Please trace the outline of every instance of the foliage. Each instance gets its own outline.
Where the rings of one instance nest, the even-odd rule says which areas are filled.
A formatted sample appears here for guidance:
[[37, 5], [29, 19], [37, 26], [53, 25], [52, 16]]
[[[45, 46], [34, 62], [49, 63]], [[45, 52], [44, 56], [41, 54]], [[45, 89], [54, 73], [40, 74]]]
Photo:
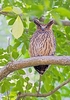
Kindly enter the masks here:
[[[60, 21], [62, 19], [70, 19], [70, 10], [69, 12], [70, 5], [70, 1], [68, 0], [0, 0], [1, 5], [2, 3], [2, 8], [1, 12], [6, 12], [4, 13], [6, 14], [2, 13], [7, 16], [3, 16], [2, 14], [1, 18], [5, 19], [6, 17], [6, 23], [3, 24], [2, 20], [1, 19], [2, 24], [0, 26], [4, 28], [1, 29], [0, 27], [0, 31], [5, 30], [4, 37], [6, 37], [5, 39], [7, 38], [6, 34], [8, 33], [10, 38], [11, 43], [9, 43], [9, 38], [8, 41], [8, 45], [4, 46], [6, 47], [4, 48], [1, 46], [0, 47], [0, 66], [2, 67], [6, 65], [10, 60], [11, 62], [11, 57], [16, 60], [22, 58], [28, 58], [29, 56], [28, 47], [29, 49], [29, 43], [30, 39], [36, 28], [36, 27], [32, 21], [31, 20], [35, 17], [40, 18], [43, 16], [46, 18], [44, 22], [45, 23], [46, 23], [51, 19], [49, 18], [54, 18], [58, 24], [53, 26], [53, 29], [56, 40], [56, 55], [70, 55], [70, 27], [68, 26], [63, 26]], [[11, 74], [5, 78], [0, 82], [0, 94], [1, 92], [4, 96], [3, 95], [3, 100], [8, 100], [9, 97], [11, 99], [9, 100], [13, 100], [16, 98], [17, 94], [19, 91], [24, 93], [25, 92], [29, 92], [36, 93], [38, 86], [38, 82], [39, 76], [37, 72], [31, 67], [32, 68], [23, 69], [16, 71]], [[58, 85], [62, 83], [62, 82], [70, 77], [70, 68], [67, 66], [53, 66], [53, 65], [48, 69], [50, 70], [46, 71], [42, 77], [42, 82], [41, 93], [46, 93], [52, 90]], [[54, 100], [55, 97], [55, 100], [62, 100], [63, 97], [70, 97], [70, 94], [69, 85], [68, 85], [63, 87], [58, 91], [56, 92], [52, 95], [48, 97], [47, 96], [47, 100]], [[45, 100], [45, 98], [41, 98], [31, 97], [30, 98], [26, 98], [26, 100]], [[1, 40], [0, 43], [1, 44], [3, 43], [3, 40]], [[4, 27], [8, 27], [6, 31]], [[1, 32], [1, 35], [2, 35], [3, 32]], [[13, 34], [10, 34], [11, 33]], [[2, 37], [3, 39], [3, 36]]]

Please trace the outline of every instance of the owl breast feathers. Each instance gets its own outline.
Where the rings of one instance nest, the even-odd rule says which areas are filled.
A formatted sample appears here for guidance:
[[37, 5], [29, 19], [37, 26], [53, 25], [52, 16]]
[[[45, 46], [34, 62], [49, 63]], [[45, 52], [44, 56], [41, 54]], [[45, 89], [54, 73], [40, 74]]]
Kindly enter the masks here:
[[[36, 19], [35, 18], [34, 22], [37, 26], [37, 29], [33, 35], [30, 41], [29, 51], [31, 56], [31, 57], [42, 56], [49, 56], [54, 55], [55, 51], [55, 39], [53, 34], [52, 27], [53, 21], [51, 21], [47, 24], [42, 24]], [[48, 67], [50, 65], [40, 65], [38, 66], [34, 66], [35, 70], [41, 74], [43, 74]]]

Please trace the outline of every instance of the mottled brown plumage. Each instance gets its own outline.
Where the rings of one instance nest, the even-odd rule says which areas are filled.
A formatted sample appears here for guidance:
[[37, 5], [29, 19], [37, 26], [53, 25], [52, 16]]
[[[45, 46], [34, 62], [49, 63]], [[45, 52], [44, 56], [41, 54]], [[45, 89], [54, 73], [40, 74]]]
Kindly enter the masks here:
[[[49, 56], [54, 55], [55, 51], [55, 39], [53, 34], [52, 27], [53, 21], [51, 21], [47, 24], [42, 24], [36, 19], [35, 18], [34, 22], [37, 26], [37, 29], [33, 35], [31, 39], [30, 44], [29, 50], [31, 57], [42, 56]], [[35, 70], [39, 72], [41, 74], [43, 74], [48, 67], [50, 65], [41, 65], [37, 66], [34, 66]]]

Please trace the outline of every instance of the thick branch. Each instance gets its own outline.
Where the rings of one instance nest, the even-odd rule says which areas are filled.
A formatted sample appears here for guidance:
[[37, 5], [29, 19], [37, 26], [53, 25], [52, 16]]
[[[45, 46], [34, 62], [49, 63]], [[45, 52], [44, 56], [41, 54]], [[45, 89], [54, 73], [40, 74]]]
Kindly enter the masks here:
[[[0, 14], [5, 15], [3, 16], [8, 16], [15, 17], [17, 15], [15, 13], [11, 12], [7, 12], [3, 11], [5, 12], [1, 11], [0, 10]], [[70, 26], [70, 20], [61, 20], [61, 23], [65, 26]], [[35, 17], [32, 19], [29, 20], [32, 21], [36, 18]], [[57, 23], [54, 19], [54, 24], [58, 24]], [[41, 19], [39, 20], [41, 21], [45, 19], [45, 18]], [[20, 16], [23, 16], [23, 14], [20, 14]]]
[[[61, 20], [61, 23], [65, 26], [70, 26], [70, 20]], [[59, 24], [55, 21], [54, 19], [54, 24]]]
[[70, 65], [70, 56], [42, 56], [40, 57], [34, 57], [22, 60], [18, 61], [13, 61], [9, 63], [1, 69], [0, 70], [0, 80], [1, 80], [5, 77], [12, 72], [16, 70], [20, 70], [19, 69], [33, 66], [41, 65], [52, 64], [65, 65]]
[[59, 89], [66, 84], [70, 82], [70, 79], [67, 80], [58, 86], [53, 90], [47, 93], [42, 94], [38, 94], [28, 93], [24, 93], [19, 95], [16, 100], [20, 100], [21, 97], [29, 96], [36, 97], [46, 97], [51, 95]]

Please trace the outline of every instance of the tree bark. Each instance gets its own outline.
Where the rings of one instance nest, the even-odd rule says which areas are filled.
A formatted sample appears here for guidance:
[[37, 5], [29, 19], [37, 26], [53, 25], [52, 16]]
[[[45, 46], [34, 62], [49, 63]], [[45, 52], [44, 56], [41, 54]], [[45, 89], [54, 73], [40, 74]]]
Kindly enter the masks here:
[[41, 65], [52, 64], [56, 65], [54, 64], [59, 65], [70, 65], [70, 56], [42, 56], [40, 57], [34, 57], [30, 58], [17, 61], [13, 61], [8, 63], [7, 65], [0, 69], [0, 80], [1, 80], [12, 72], [16, 70], [19, 70], [20, 69], [29, 67], [34, 66]]

